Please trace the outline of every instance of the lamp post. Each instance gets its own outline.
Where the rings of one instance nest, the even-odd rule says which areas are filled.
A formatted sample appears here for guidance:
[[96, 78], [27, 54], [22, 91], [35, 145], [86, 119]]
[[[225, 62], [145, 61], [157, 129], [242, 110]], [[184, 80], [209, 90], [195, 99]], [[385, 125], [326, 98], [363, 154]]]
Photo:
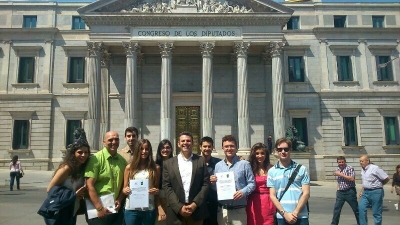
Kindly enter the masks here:
[[387, 66], [388, 64], [397, 59], [399, 59], [399, 57], [395, 57], [393, 58], [387, 62], [386, 63], [378, 64], [379, 69], [380, 68], [383, 68]]

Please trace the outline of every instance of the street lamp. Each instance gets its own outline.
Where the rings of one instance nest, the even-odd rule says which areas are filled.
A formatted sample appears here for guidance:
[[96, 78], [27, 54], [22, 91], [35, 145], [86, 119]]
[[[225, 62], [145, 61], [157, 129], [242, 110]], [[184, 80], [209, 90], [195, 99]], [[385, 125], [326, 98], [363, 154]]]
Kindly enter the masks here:
[[397, 59], [399, 59], [399, 57], [395, 57], [389, 61], [385, 63], [379, 64], [378, 65], [379, 68], [383, 68], [387, 66], [388, 64]]

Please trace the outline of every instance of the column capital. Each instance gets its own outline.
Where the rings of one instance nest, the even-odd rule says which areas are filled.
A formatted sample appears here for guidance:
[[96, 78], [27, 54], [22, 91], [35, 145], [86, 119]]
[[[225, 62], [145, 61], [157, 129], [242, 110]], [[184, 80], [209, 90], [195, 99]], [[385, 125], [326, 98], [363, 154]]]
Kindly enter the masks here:
[[273, 56], [279, 56], [281, 53], [282, 49], [285, 45], [286, 43], [281, 41], [279, 42], [271, 42], [270, 45], [270, 54]]
[[323, 38], [324, 39], [319, 39], [319, 43], [321, 43], [328, 44], [328, 40]]
[[129, 56], [133, 56], [133, 55], [138, 53], [138, 51], [139, 53], [141, 48], [138, 42], [123, 42], [122, 44], [125, 50], [127, 57]]
[[215, 43], [213, 42], [201, 42], [200, 45], [200, 49], [203, 57], [211, 57], [213, 53], [213, 50], [215, 46]]
[[90, 56], [101, 56], [100, 54], [103, 52], [104, 48], [104, 43], [102, 42], [89, 42], [88, 40], [87, 44], [89, 55]]
[[101, 57], [101, 66], [104, 67], [108, 67], [109, 63], [111, 59], [111, 53], [109, 53], [109, 52], [105, 50], [105, 51], [102, 52]]
[[249, 46], [250, 48], [250, 43], [248, 42], [235, 42], [234, 48], [235, 50], [235, 54], [236, 52], [237, 57], [247, 57]]
[[12, 44], [12, 41], [10, 40], [3, 40], [2, 43], [5, 44]]
[[365, 39], [358, 39], [358, 43], [365, 43], [366, 45], [367, 41], [366, 39]]
[[160, 51], [162, 57], [170, 57], [172, 53], [173, 47], [174, 49], [174, 44], [171, 42], [165, 42], [163, 43], [158, 43], [159, 47], [161, 51], [161, 53]]
[[48, 39], [44, 40], [44, 43], [47, 44], [52, 44], [53, 42], [53, 40], [51, 39]]
[[266, 49], [262, 54], [262, 61], [263, 59], [266, 63], [267, 62], [271, 60], [271, 53], [267, 47]]

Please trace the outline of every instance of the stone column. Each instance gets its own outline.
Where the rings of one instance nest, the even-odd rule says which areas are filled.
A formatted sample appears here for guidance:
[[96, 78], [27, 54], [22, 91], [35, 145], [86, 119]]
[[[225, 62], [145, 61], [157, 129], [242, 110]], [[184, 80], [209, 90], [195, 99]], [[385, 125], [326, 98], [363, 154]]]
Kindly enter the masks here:
[[[362, 79], [360, 82], [360, 85], [361, 83], [363, 89], [368, 90], [370, 89], [369, 75], [368, 70], [368, 63], [366, 55], [367, 49], [367, 44], [365, 39], [359, 39], [358, 42], [359, 42], [360, 60], [361, 68], [360, 66], [362, 77], [361, 75]], [[354, 75], [355, 81], [357, 78], [355, 73]]]
[[235, 45], [235, 51], [237, 58], [237, 98], [238, 120], [238, 148], [239, 154], [245, 154], [250, 152], [251, 145], [250, 140], [250, 132], [249, 117], [248, 100], [249, 102], [248, 96], [247, 73], [247, 57], [248, 49], [251, 43], [245, 42], [236, 42]]
[[87, 127], [86, 131], [90, 147], [95, 150], [99, 150], [99, 146], [98, 143], [100, 126], [99, 122], [101, 102], [101, 92], [100, 88], [101, 73], [100, 75], [101, 67], [101, 54], [103, 47], [103, 43], [97, 42], [87, 42], [89, 55], [88, 68], [88, 74], [87, 78], [89, 86], [88, 101]]
[[0, 93], [7, 93], [8, 91], [8, 84], [10, 60], [10, 54], [12, 41], [10, 40], [6, 40], [2, 42], [4, 46], [2, 50], [4, 56], [2, 60], [2, 69], [0, 73], [0, 81], [1, 79], [0, 86]]
[[101, 61], [101, 103], [100, 124], [99, 145], [100, 146], [102, 146], [102, 143], [104, 135], [109, 131], [109, 112], [108, 108], [109, 102], [108, 94], [109, 87], [108, 89], [109, 83], [109, 65], [111, 57], [111, 54], [106, 51], [105, 51], [100, 55], [102, 56]]
[[200, 43], [200, 47], [202, 55], [203, 60], [202, 71], [202, 137], [207, 136], [213, 138], [213, 81], [212, 83], [213, 77], [213, 70], [212, 65], [213, 49], [216, 43], [210, 42], [204, 42]]
[[164, 42], [166, 43], [159, 43], [160, 50], [162, 60], [161, 71], [161, 100], [160, 115], [161, 139], [166, 139], [171, 140], [172, 136], [172, 67], [172, 57], [173, 43]]
[[274, 132], [274, 140], [278, 140], [280, 138], [285, 136], [285, 121], [284, 98], [284, 80], [282, 74], [282, 54], [281, 49], [285, 45], [281, 42], [270, 43], [272, 59], [272, 86], [273, 110]]
[[137, 98], [138, 92], [138, 83], [137, 60], [137, 54], [140, 50], [140, 45], [136, 42], [123, 42], [123, 46], [126, 52], [127, 61], [126, 72], [125, 96], [125, 116], [124, 123], [125, 127], [135, 126], [136, 128], [138, 121], [137, 109], [138, 105], [137, 101], [138, 97]]
[[320, 56], [321, 74], [321, 88], [322, 90], [327, 89], [325, 90], [330, 89], [329, 72], [328, 68], [327, 53], [327, 44], [328, 44], [326, 39], [320, 39]]
[[44, 93], [50, 93], [51, 91], [51, 80], [50, 82], [52, 68], [53, 66], [53, 40], [45, 40], [45, 49], [44, 47], [45, 55], [43, 73], [43, 80], [41, 92]]

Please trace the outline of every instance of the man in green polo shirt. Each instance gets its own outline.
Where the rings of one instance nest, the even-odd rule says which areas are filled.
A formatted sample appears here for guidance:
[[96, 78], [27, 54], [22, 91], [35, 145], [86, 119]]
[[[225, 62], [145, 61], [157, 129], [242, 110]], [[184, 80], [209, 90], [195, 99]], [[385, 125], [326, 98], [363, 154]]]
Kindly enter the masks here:
[[[88, 219], [88, 225], [121, 225], [123, 221], [123, 210], [119, 210], [121, 207], [121, 202], [124, 200], [125, 196], [122, 192], [124, 170], [127, 164], [126, 160], [116, 152], [119, 146], [119, 134], [113, 131], [110, 131], [105, 134], [103, 141], [104, 148], [100, 151], [96, 153], [90, 158], [85, 170], [85, 176], [87, 179], [87, 183], [86, 181], [89, 196], [91, 201], [97, 210], [97, 214], [98, 218]], [[99, 199], [99, 197], [108, 194], [114, 194], [115, 204], [115, 209], [118, 213], [111, 214], [109, 210], [103, 205]]]

